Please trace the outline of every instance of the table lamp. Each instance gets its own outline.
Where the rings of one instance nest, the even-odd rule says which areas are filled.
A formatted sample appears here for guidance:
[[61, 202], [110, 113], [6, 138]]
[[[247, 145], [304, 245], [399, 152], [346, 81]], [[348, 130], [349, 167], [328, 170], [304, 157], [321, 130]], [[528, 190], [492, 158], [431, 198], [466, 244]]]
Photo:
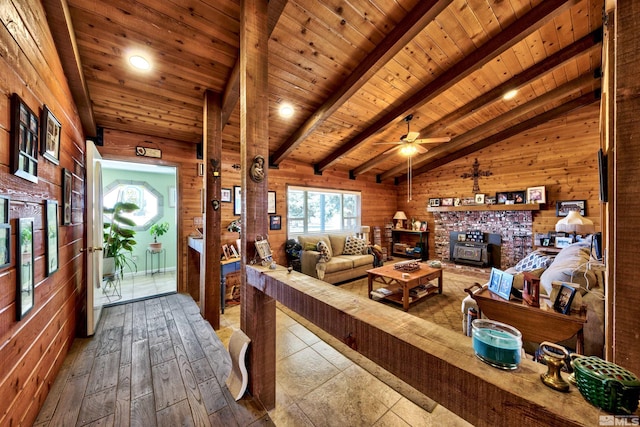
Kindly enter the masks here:
[[396, 229], [402, 229], [403, 227], [403, 221], [408, 219], [407, 218], [406, 214], [402, 211], [397, 211], [394, 216], [393, 219], [397, 221], [396, 224]]
[[592, 233], [596, 230], [592, 221], [582, 216], [579, 211], [573, 210], [568, 213], [568, 215], [557, 222], [555, 227], [556, 231], [583, 235]]

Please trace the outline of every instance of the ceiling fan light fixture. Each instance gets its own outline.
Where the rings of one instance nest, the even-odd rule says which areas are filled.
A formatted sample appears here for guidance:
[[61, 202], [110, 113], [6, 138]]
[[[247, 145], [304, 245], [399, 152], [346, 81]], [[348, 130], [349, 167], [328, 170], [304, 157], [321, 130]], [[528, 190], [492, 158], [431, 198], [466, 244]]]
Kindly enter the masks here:
[[400, 149], [401, 154], [405, 155], [406, 156], [411, 156], [417, 153], [418, 150], [414, 144], [408, 143], [409, 144], [404, 144]]
[[503, 99], [505, 100], [509, 100], [514, 99], [518, 92], [517, 89], [513, 89], [511, 90], [510, 90], [503, 95]]

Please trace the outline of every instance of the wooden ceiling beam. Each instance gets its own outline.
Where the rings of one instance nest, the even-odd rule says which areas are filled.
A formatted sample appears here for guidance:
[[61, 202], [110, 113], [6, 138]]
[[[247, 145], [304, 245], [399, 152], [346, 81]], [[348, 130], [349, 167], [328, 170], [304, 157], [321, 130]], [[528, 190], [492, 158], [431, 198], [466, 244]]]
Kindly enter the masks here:
[[88, 88], [83, 72], [68, 5], [66, 0], [43, 0], [42, 4], [45, 10], [48, 22], [72, 96], [77, 108], [85, 137], [97, 137], [97, 129]]
[[[598, 48], [602, 41], [602, 28], [600, 28], [524, 71], [451, 113], [441, 119], [422, 129], [419, 133], [423, 138], [433, 135], [444, 135], [447, 127], [465, 118], [469, 115], [481, 109], [502, 98], [503, 94], [512, 89], [517, 89], [549, 74], [568, 61]], [[350, 176], [354, 178], [365, 173], [389, 157], [378, 155], [354, 169], [350, 171]]]
[[[592, 92], [581, 96], [533, 118], [517, 124], [509, 128], [497, 133], [448, 155], [425, 164], [413, 171], [413, 177], [429, 172], [435, 168], [459, 159], [494, 144], [533, 128], [551, 120], [555, 119], [572, 111], [592, 104], [600, 100], [600, 96], [595, 94], [598, 92]], [[405, 177], [401, 177], [397, 180], [401, 182], [405, 180]]]
[[355, 137], [345, 143], [319, 162], [314, 165], [316, 172], [320, 173], [357, 147], [369, 138], [383, 130], [391, 124], [411, 113], [414, 109], [430, 101], [486, 64], [498, 55], [510, 48], [572, 6], [576, 4], [578, 0], [549, 0], [542, 2], [519, 19], [515, 21], [500, 33], [472, 52], [407, 99], [399, 105], [385, 113], [371, 125]]
[[[239, 100], [240, 94], [240, 57], [239, 53], [236, 62], [229, 78], [223, 94], [221, 111], [222, 117], [221, 123], [223, 129], [229, 120]], [[269, 0], [268, 5], [268, 36], [270, 37], [287, 3], [287, 0]]]
[[270, 166], [276, 166], [289, 155], [319, 126], [359, 90], [387, 63], [413, 39], [450, 4], [453, 0], [431, 0], [419, 2], [382, 41], [376, 48], [367, 55], [333, 94], [280, 146], [270, 158]]

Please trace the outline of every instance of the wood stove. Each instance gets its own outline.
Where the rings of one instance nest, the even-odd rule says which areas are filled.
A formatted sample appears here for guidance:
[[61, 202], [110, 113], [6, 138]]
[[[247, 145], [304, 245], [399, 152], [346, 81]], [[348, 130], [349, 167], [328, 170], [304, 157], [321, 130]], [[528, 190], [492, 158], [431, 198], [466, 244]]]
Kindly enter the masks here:
[[[450, 259], [455, 263], [483, 267], [495, 267], [500, 268], [500, 256], [501, 236], [498, 234], [485, 233], [475, 231], [471, 232], [450, 232]], [[459, 235], [464, 236], [464, 241], [458, 238]]]

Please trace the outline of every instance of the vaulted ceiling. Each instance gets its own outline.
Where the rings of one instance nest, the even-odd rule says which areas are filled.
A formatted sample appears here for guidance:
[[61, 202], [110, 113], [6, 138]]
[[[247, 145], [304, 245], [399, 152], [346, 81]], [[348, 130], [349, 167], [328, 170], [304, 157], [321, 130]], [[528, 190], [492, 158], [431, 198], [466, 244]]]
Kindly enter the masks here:
[[[420, 0], [270, 0], [269, 5], [269, 141], [270, 163], [276, 165], [287, 159], [313, 164], [317, 172], [333, 169], [349, 172], [352, 177], [373, 173], [380, 181], [395, 178], [406, 172], [406, 157], [380, 142], [397, 142], [407, 131], [406, 115], [412, 114], [411, 131], [420, 132], [420, 138], [447, 136], [451, 141], [422, 145], [429, 150], [412, 158], [418, 174], [574, 110], [598, 102], [603, 0]], [[96, 126], [198, 143], [202, 140], [202, 108], [205, 89], [223, 94], [223, 149], [239, 151], [239, 0], [69, 0], [65, 16], [65, 0], [45, 0], [48, 19], [87, 132], [93, 133]], [[135, 72], [128, 66], [127, 59], [131, 52], [142, 52], [153, 63], [150, 72]], [[296, 113], [287, 120], [277, 114], [281, 103], [291, 103]], [[515, 98], [506, 101], [502, 97], [509, 89], [519, 89]]]

